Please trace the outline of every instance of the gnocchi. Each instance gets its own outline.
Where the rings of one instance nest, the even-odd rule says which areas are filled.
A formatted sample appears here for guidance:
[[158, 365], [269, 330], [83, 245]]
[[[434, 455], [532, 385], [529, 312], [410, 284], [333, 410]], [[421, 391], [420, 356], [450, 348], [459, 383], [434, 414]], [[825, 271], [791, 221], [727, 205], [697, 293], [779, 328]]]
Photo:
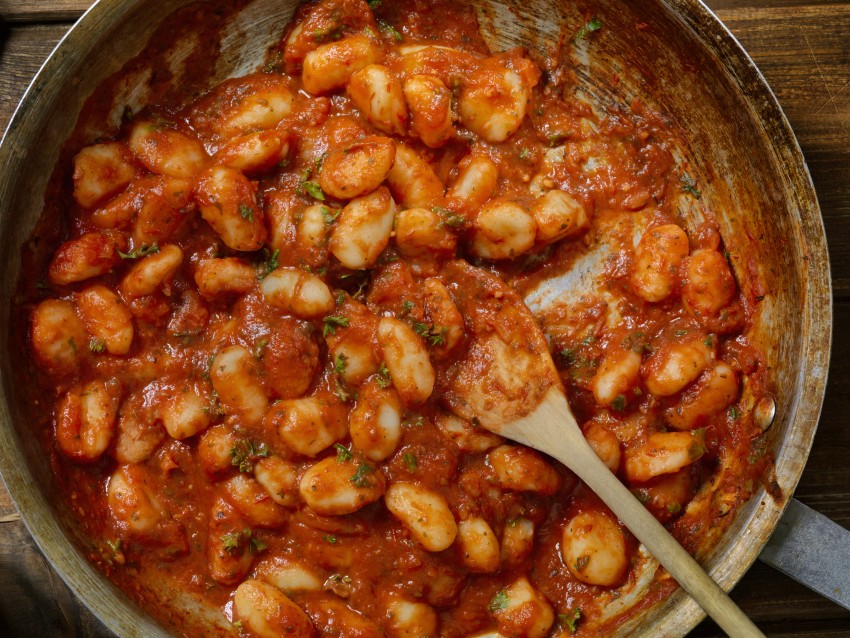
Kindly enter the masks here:
[[448, 504], [441, 495], [418, 485], [407, 482], [395, 482], [386, 491], [385, 502], [388, 509], [409, 531], [414, 538], [429, 552], [439, 552], [451, 546], [458, 534], [458, 526]]
[[[518, 48], [491, 55], [476, 25], [481, 16], [464, 3], [440, 2], [438, 12], [417, 1], [316, 0], [299, 7], [285, 32], [272, 20], [264, 66], [192, 95], [208, 78], [190, 77], [162, 105], [154, 102], [110, 127], [77, 127], [45, 196], [45, 214], [23, 251], [9, 342], [32, 355], [21, 359], [22, 399], [55, 470], [57, 492], [108, 575], [177, 633], [203, 634], [198, 626], [173, 627], [177, 603], [138, 593], [163, 574], [188, 586], [214, 626], [251, 636], [540, 638], [570, 633], [606, 636], [629, 619], [630, 587], [649, 583], [636, 541], [577, 477], [545, 455], [496, 434], [502, 423], [527, 414], [551, 388], [564, 386], [589, 447], [662, 524], [709, 551], [768, 464], [744, 462], [758, 452], [749, 410], [769, 391], [769, 359], [750, 338], [754, 263], [729, 254], [708, 198], [689, 188], [678, 131], [639, 99], [617, 111], [582, 103], [582, 73], [566, 82], [559, 62]], [[206, 44], [186, 59], [187, 69], [214, 69]], [[187, 30], [167, 23], [162, 41]], [[227, 27], [225, 40], [243, 36]]]
[[343, 265], [351, 269], [364, 269], [372, 266], [389, 243], [396, 209], [395, 204], [387, 188], [381, 187], [367, 195], [354, 199], [343, 209], [329, 240], [329, 250]]

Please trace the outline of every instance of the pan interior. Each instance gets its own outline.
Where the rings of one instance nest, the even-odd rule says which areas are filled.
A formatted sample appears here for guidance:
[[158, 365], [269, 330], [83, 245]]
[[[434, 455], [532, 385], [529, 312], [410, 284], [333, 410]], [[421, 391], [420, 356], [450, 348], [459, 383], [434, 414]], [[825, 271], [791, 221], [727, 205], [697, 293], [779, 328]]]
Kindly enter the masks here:
[[[722, 587], [729, 588], [743, 575], [772, 531], [802, 472], [821, 406], [828, 361], [831, 317], [829, 271], [821, 219], [809, 176], [788, 124], [757, 70], [722, 26], [695, 0], [681, 2], [604, 0], [588, 5], [547, 0], [473, 0], [483, 32], [494, 52], [519, 44], [544, 55], [552, 52], [563, 34], [573, 34], [594, 14], [605, 24], [600, 36], [562, 53], [559, 62], [575, 75], [575, 95], [599, 112], [629, 108], [635, 98], [666, 115], [681, 132], [682, 143], [675, 154], [702, 188], [700, 206], [682, 204], [683, 224], [693, 228], [707, 208], [716, 214], [741, 288], [757, 285], [761, 301], [752, 336], [768, 356], [778, 412], [767, 442], [776, 457], [775, 472], [720, 538], [707, 538], [700, 556]], [[3, 477], [26, 522], [45, 554], [81, 598], [120, 636], [166, 636], [170, 630], [185, 632], [192, 626], [210, 636], [229, 631], [217, 623], [218, 611], [205, 609], [193, 598], [163, 586], [160, 596], [179, 610], [159, 627], [85, 561], [86, 540], [79, 535], [67, 507], [51, 499], [53, 478], [32, 427], [45, 423], [36, 400], [13, 375], [13, 362], [26, 354], [10, 310], [21, 268], [21, 248], [38, 250], [30, 241], [43, 207], [45, 189], [85, 101], [105, 79], [125, 68], [122, 82], [112, 85], [106, 125], [87, 127], [88, 141], [114, 134], [126, 105], [137, 109], [163, 96], [151, 89], [152, 64], [133, 61], [165, 18], [190, 4], [188, 0], [165, 0], [155, 3], [129, 1], [100, 2], [76, 26], [43, 69], [10, 126], [0, 150], [0, 248], [5, 276], [0, 283], [5, 304], [0, 308], [2, 363], [0, 454]], [[201, 84], [207, 87], [259, 67], [298, 3], [288, 0], [219, 1], [224, 17], [216, 56]], [[628, 621], [618, 635], [681, 635], [695, 625], [702, 612], [681, 593]], [[200, 79], [187, 77], [186, 59], [208, 43], [204, 32], [177, 32], [160, 60], [167, 60], [172, 78], [160, 91], [175, 91]], [[577, 283], [547, 282], [550, 291]], [[625, 596], [611, 613], [635, 601]], [[540, 305], [547, 297], [543, 288], [535, 292]]]

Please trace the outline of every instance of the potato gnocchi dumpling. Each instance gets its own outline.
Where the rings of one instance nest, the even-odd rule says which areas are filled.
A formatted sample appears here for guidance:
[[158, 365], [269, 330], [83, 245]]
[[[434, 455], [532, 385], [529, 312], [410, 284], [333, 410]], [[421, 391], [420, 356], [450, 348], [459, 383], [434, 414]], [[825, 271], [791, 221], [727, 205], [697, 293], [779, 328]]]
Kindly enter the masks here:
[[[145, 106], [108, 135], [90, 140], [80, 130], [47, 200], [45, 221], [25, 252], [15, 312], [24, 328], [14, 335], [31, 356], [22, 369], [32, 393], [33, 429], [57, 473], [57, 489], [89, 540], [93, 561], [148, 611], [170, 627], [177, 610], [152, 595], [164, 574], [191, 585], [192, 594], [243, 638], [332, 636], [339, 638], [531, 638], [604, 636], [627, 620], [628, 609], [613, 613], [608, 602], [628, 600], [646, 562], [635, 540], [601, 501], [554, 459], [488, 431], [506, 417], [505, 396], [531, 409], [542, 388], [562, 385], [590, 448], [656, 517], [691, 547], [707, 548], [766, 468], [750, 406], [769, 393], [762, 355], [747, 338], [757, 310], [749, 283], [720, 237], [709, 182], [693, 202], [704, 222], [696, 228], [681, 215], [684, 171], [672, 151], [678, 131], [649, 109], [600, 114], [581, 103], [582, 92], [550, 61], [526, 50], [489, 51], [471, 7], [448, 0], [317, 0], [302, 4], [261, 67], [197, 94]], [[521, 306], [549, 279], [565, 283], [564, 296], [537, 304], [534, 318]], [[675, 584], [659, 575], [652, 587], [664, 596]], [[601, 272], [581, 274], [587, 262], [603, 259]]]

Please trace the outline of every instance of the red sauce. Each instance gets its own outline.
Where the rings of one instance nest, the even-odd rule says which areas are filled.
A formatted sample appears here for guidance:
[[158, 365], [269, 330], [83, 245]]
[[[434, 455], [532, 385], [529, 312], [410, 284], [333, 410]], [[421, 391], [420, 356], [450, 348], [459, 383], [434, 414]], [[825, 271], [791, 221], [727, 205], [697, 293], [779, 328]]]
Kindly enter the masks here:
[[[448, 348], [448, 333], [424, 288], [429, 277], [445, 284], [454, 308], [484, 307], [476, 321], [498, 333], [499, 309], [519, 301], [510, 292], [452, 287], [445, 271], [456, 254], [499, 276], [523, 297], [541, 282], [567, 270], [596, 246], [607, 245], [605, 265], [594, 293], [546, 308], [538, 316], [578, 423], [617, 444], [616, 473], [691, 552], [708, 552], [769, 464], [737, 379], [747, 377], [747, 398], [767, 393], [761, 355], [746, 340], [753, 310], [735, 286], [717, 312], [701, 313], [693, 304], [699, 282], [689, 269], [699, 254], [724, 252], [712, 219], [690, 233], [684, 256], [671, 267], [669, 293], [652, 302], [635, 282], [641, 263], [634, 235], [682, 223], [676, 213], [683, 177], [670, 152], [674, 133], [663, 119], [638, 104], [598, 119], [585, 104], [561, 97], [556, 74], [546, 74], [520, 49], [490, 58], [472, 11], [450, 2], [398, 1], [372, 11], [360, 0], [325, 0], [299, 9], [300, 37], [290, 29], [271, 52], [266, 72], [230, 81], [197, 98], [214, 64], [215, 42], [230, 10], [212, 14], [192, 6], [167, 24], [162, 43], [203, 26], [202, 46], [190, 62], [199, 83], [178, 94], [156, 89], [156, 105], [107, 134], [125, 146], [141, 120], [151, 120], [151, 155], [157, 160], [181, 151], [156, 136], [173, 130], [202, 145], [204, 172], [234, 135], [272, 129], [289, 150], [241, 183], [238, 225], [254, 226], [257, 249], [235, 250], [203, 209], [227, 204], [205, 194], [196, 173], [186, 178], [185, 193], [166, 180], [151, 196], [151, 159], [130, 153], [138, 196], [126, 196], [130, 218], [109, 227], [111, 245], [97, 216], [121, 194], [84, 209], [74, 198], [71, 158], [103, 133], [110, 95], [124, 75], [111, 77], [88, 104], [55, 172], [41, 222], [24, 254], [24, 272], [39, 274], [20, 282], [18, 338], [35, 356], [21, 353], [20, 385], [61, 496], [96, 566], [156, 618], [176, 629], [186, 621], [167, 598], [168, 587], [179, 589], [222, 611], [247, 635], [257, 628], [232, 610], [234, 591], [245, 578], [266, 578], [278, 560], [299, 559], [324, 583], [317, 591], [289, 593], [320, 635], [399, 635], [388, 601], [394, 595], [431, 606], [440, 636], [470, 636], [488, 629], [535, 637], [535, 611], [514, 611], [504, 592], [524, 576], [556, 615], [544, 634], [575, 630], [578, 637], [603, 634], [670, 593], [676, 584], [660, 571], [650, 592], [625, 613], [603, 620], [602, 607], [634, 586], [639, 566], [636, 540], [617, 523], [628, 568], [609, 586], [579, 578], [589, 559], [566, 564], [563, 530], [582, 513], [611, 518], [606, 507], [566, 469], [542, 457], [516, 463], [538, 481], [550, 471], [553, 489], [509, 487], [494, 464], [495, 441], [472, 421], [463, 425], [477, 440], [460, 444], [441, 424], [456, 401], [445, 395], [460, 360], [471, 355], [471, 310], [459, 346]], [[365, 271], [342, 266], [333, 242], [304, 243], [301, 223], [309, 205], [322, 205], [328, 233], [349, 216], [342, 200], [314, 198], [324, 157], [369, 135], [386, 136], [339, 88], [315, 97], [306, 92], [300, 76], [303, 56], [317, 48], [365, 31], [381, 52], [390, 75], [407, 80], [412, 73], [398, 43], [440, 44], [416, 64], [416, 73], [438, 78], [452, 94], [453, 138], [433, 149], [422, 144], [406, 121], [404, 142], [428, 163], [442, 190], [458, 181], [459, 163], [468, 155], [486, 158], [498, 169], [499, 181], [484, 200], [514, 202], [527, 217], [547, 191], [565, 192], [590, 219], [586, 228], [558, 241], [541, 241], [539, 218], [534, 244], [512, 259], [488, 260], [475, 247], [483, 207], [449, 195], [433, 201], [443, 239], [429, 254], [412, 255], [396, 236]], [[499, 556], [496, 569], [478, 573], [457, 543], [432, 552], [380, 499], [341, 516], [317, 514], [293, 488], [285, 506], [252, 477], [268, 458], [282, 459], [300, 477], [324, 457], [366, 467], [352, 484], [373, 489], [409, 481], [443, 498], [456, 522], [482, 518], [499, 540], [517, 524], [533, 526], [534, 540], [528, 552]], [[388, 315], [411, 327], [434, 364], [437, 390], [425, 403], [404, 399], [399, 439], [384, 459], [367, 458], [347, 433], [351, 412], [368, 396], [402, 384], [381, 367], [357, 382], [346, 382], [335, 344], [346, 340], [379, 355], [387, 350], [375, 326]], [[472, 131], [457, 104], [471, 82], [494, 87], [489, 98], [498, 108], [507, 97], [497, 88], [508, 71], [525, 84], [528, 113], [503, 142]], [[278, 267], [298, 269], [323, 279], [334, 293], [333, 309], [311, 317], [270, 303], [261, 285]], [[90, 458], [71, 458], [56, 434], [78, 423], [70, 414], [88, 401], [93, 383], [104, 383], [109, 443]], [[132, 346], [115, 355], [81, 308], [81, 294], [97, 282], [114, 291], [133, 320]], [[343, 427], [313, 453], [298, 453], [281, 433], [287, 414], [276, 407], [303, 396], [318, 398], [325, 428]], [[252, 354], [245, 377], [268, 401], [266, 416], [254, 420], [231, 396], [243, 387], [213, 387], [222, 350], [237, 346]], [[38, 310], [46, 299], [62, 299], [81, 317], [90, 342], [66, 345], [38, 334]], [[180, 248], [182, 264], [145, 294], [127, 294], [128, 270], [162, 253], [167, 244]], [[643, 481], [635, 478], [659, 453], [649, 437], [675, 432], [692, 437], [688, 462]], [[652, 392], [668, 355], [690, 347], [705, 350], [705, 368], [672, 391]], [[162, 426], [183, 395], [202, 398], [204, 428], [185, 439], [171, 437]], [[241, 289], [230, 274], [225, 291], [198, 294], [201, 266], [229, 257], [250, 273]], [[607, 357], [633, 355], [639, 368], [612, 401], [600, 398], [600, 376]], [[268, 126], [232, 124], [253, 95], [264, 95], [261, 111], [280, 93], [292, 98], [288, 112]], [[151, 500], [155, 523], [139, 532], [145, 508], [125, 499], [123, 510], [107, 497], [119, 471], [132, 490]], [[709, 400], [705, 389], [722, 363], [736, 378], [734, 396]], [[75, 279], [74, 273], [93, 261], [92, 250], [73, 242], [93, 232], [96, 250], [105, 251], [102, 273]], [[155, 41], [124, 73], [166, 50]], [[49, 344], [65, 347], [70, 367], [50, 359]], [[235, 493], [236, 476], [249, 481], [253, 503]], [[389, 186], [401, 209], [408, 184], [393, 184]], [[156, 248], [139, 241], [144, 232], [157, 239]], [[223, 463], [214, 452], [225, 446]]]

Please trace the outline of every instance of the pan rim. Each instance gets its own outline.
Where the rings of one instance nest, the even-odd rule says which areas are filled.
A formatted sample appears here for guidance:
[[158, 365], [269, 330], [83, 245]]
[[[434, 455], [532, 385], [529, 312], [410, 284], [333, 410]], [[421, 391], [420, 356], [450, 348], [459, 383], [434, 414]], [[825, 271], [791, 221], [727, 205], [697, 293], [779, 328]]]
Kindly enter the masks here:
[[[776, 472], [787, 466], [786, 450], [793, 443], [798, 460], [783, 487], [787, 493], [781, 504], [762, 493], [755, 495], [738, 518], [744, 523], [772, 533], [800, 479], [814, 439], [825, 395], [832, 339], [832, 284], [823, 218], [805, 158], [789, 122], [766, 79], [733, 34], [701, 0], [659, 0], [666, 10], [683, 18], [701, 44], [720, 61], [738, 93], [748, 103], [764, 126], [771, 125], [770, 150], [787, 161], [778, 163], [789, 182], [794, 184], [801, 217], [793, 221], [805, 253], [809, 256], [805, 270], [803, 349], [797, 383], [800, 392], [793, 405], [789, 428], [776, 452]], [[46, 500], [29, 477], [29, 469], [23, 457], [15, 454], [15, 433], [5, 406], [11, 401], [6, 391], [8, 379], [0, 387], [0, 442], [0, 475], [31, 537], [61, 578], [108, 628], [119, 635], [169, 635], [83, 558], [68, 539], [58, 521], [46, 514]], [[99, 24], [116, 24], [139, 0], [119, 0], [114, 2], [96, 1], [56, 46], [27, 88], [0, 143], [0, 180], [9, 180], [18, 154], [25, 148], [28, 112], [39, 100], [56, 97], [60, 86], [51, 83], [64, 64], [80, 64]], [[689, 632], [705, 615], [681, 590], [662, 603], [664, 618], [653, 630], [663, 635]], [[730, 548], [740, 551], [732, 570], [719, 575], [718, 582], [726, 591], [739, 581], [757, 557], [770, 534], [749, 543], [739, 534]], [[125, 615], [115, 615], [115, 595], [125, 602]], [[714, 574], [729, 562], [728, 556], [716, 562], [710, 573]], [[635, 619], [651, 611], [659, 613], [657, 605]]]

